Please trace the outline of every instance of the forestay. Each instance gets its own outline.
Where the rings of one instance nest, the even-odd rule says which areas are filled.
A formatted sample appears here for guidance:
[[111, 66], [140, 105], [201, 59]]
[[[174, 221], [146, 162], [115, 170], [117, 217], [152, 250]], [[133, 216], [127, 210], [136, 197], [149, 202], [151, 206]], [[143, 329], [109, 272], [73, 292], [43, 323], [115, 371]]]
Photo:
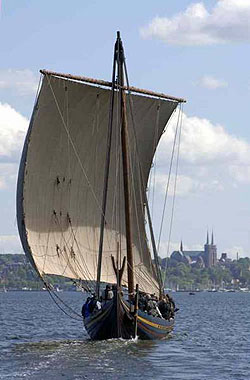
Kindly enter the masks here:
[[[19, 172], [17, 202], [18, 227], [24, 249], [34, 266], [41, 275], [48, 274], [62, 275], [73, 279], [96, 280], [100, 229], [101, 210], [104, 175], [110, 94], [110, 90], [52, 76], [45, 75], [43, 80], [26, 139]], [[147, 181], [155, 149], [163, 130], [178, 102], [161, 100], [144, 96], [130, 95], [133, 106], [135, 133], [127, 101], [128, 116], [130, 163], [131, 168], [130, 189], [132, 201], [131, 209], [135, 283], [139, 284], [140, 289], [151, 293], [159, 290], [147, 242], [145, 231], [144, 204], [146, 193], [145, 185]], [[122, 259], [126, 254], [125, 225], [120, 139], [120, 127], [118, 113], [118, 100], [115, 96], [115, 109], [106, 213], [101, 281], [111, 283], [117, 283], [111, 260], [111, 254], [116, 258], [118, 246]], [[125, 269], [123, 284], [127, 282], [127, 274]], [[143, 181], [140, 176], [139, 161], [141, 166]], [[135, 132], [137, 143], [136, 149]]]

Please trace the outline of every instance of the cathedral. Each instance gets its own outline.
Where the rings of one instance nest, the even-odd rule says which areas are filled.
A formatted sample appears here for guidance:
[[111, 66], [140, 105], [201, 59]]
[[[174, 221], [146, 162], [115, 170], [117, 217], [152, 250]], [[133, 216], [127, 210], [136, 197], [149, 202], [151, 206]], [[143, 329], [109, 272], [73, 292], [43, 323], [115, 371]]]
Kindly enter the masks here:
[[211, 243], [209, 243], [209, 235], [207, 231], [207, 239], [205, 244], [204, 245], [204, 250], [202, 251], [185, 251], [183, 248], [183, 243], [181, 242], [179, 251], [175, 251], [171, 254], [170, 259], [173, 259], [179, 262], [181, 262], [200, 268], [204, 268], [204, 267], [208, 268], [213, 266], [217, 264], [217, 248], [215, 244], [214, 245], [214, 240], [213, 231], [212, 234], [211, 239]]

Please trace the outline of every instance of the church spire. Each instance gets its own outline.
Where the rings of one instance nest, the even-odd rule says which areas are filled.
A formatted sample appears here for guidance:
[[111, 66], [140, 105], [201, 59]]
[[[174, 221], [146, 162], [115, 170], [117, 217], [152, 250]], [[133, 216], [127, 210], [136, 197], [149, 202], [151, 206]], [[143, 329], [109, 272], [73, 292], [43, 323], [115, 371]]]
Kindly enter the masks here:
[[181, 239], [180, 250], [180, 252], [183, 252], [183, 244]]
[[214, 245], [214, 241], [213, 230], [212, 232], [212, 236], [211, 245]]
[[209, 234], [207, 230], [207, 239], [206, 244], [209, 245]]

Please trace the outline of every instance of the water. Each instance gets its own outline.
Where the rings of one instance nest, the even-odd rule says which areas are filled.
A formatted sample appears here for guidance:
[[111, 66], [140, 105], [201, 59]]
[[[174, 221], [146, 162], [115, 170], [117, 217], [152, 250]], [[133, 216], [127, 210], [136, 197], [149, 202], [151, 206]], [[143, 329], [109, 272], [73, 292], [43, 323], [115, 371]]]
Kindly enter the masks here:
[[[114, 340], [99, 342], [90, 341], [83, 328], [82, 323], [68, 318], [53, 304], [47, 292], [9, 292], [0, 294], [0, 379], [12, 380], [19, 379], [43, 380], [50, 379], [55, 380], [100, 379], [104, 380], [123, 379], [218, 380], [237, 380], [250, 379], [250, 293], [198, 293], [194, 296], [184, 293], [175, 293], [174, 297], [180, 310], [177, 314], [175, 328], [170, 338], [164, 341], [132, 341]], [[75, 292], [64, 292], [59, 295], [80, 310], [82, 302], [82, 294]]]

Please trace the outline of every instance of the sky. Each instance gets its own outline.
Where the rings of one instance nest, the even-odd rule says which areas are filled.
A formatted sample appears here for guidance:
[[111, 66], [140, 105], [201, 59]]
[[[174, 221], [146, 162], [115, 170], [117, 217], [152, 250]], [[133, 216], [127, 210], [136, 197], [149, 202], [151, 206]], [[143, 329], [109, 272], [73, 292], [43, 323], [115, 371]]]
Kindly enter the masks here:
[[[231, 258], [236, 258], [236, 251], [241, 256], [250, 256], [250, 95], [249, 51], [250, 35], [250, 0], [218, 0], [190, 1], [141, 0], [133, 1], [74, 0], [70, 2], [65, 0], [0, 0], [0, 211], [0, 253], [22, 253], [22, 248], [18, 238], [15, 205], [16, 180], [23, 142], [32, 110], [39, 80], [39, 70], [43, 68], [51, 70], [109, 80], [111, 76], [113, 47], [117, 30], [120, 30], [124, 45], [130, 82], [134, 86], [162, 92], [187, 99], [184, 107], [179, 169], [173, 226], [169, 250], [177, 249], [182, 238], [185, 250], [200, 249], [205, 242], [207, 230], [213, 230], [219, 257], [222, 252], [227, 252]], [[169, 137], [173, 133], [174, 117], [168, 133], [164, 134], [156, 158], [157, 165], [155, 203], [153, 216], [156, 234], [159, 229], [162, 206], [168, 171], [170, 146]], [[171, 201], [167, 206], [167, 218], [164, 225], [160, 255], [166, 257], [168, 242], [168, 219], [171, 212]]]

